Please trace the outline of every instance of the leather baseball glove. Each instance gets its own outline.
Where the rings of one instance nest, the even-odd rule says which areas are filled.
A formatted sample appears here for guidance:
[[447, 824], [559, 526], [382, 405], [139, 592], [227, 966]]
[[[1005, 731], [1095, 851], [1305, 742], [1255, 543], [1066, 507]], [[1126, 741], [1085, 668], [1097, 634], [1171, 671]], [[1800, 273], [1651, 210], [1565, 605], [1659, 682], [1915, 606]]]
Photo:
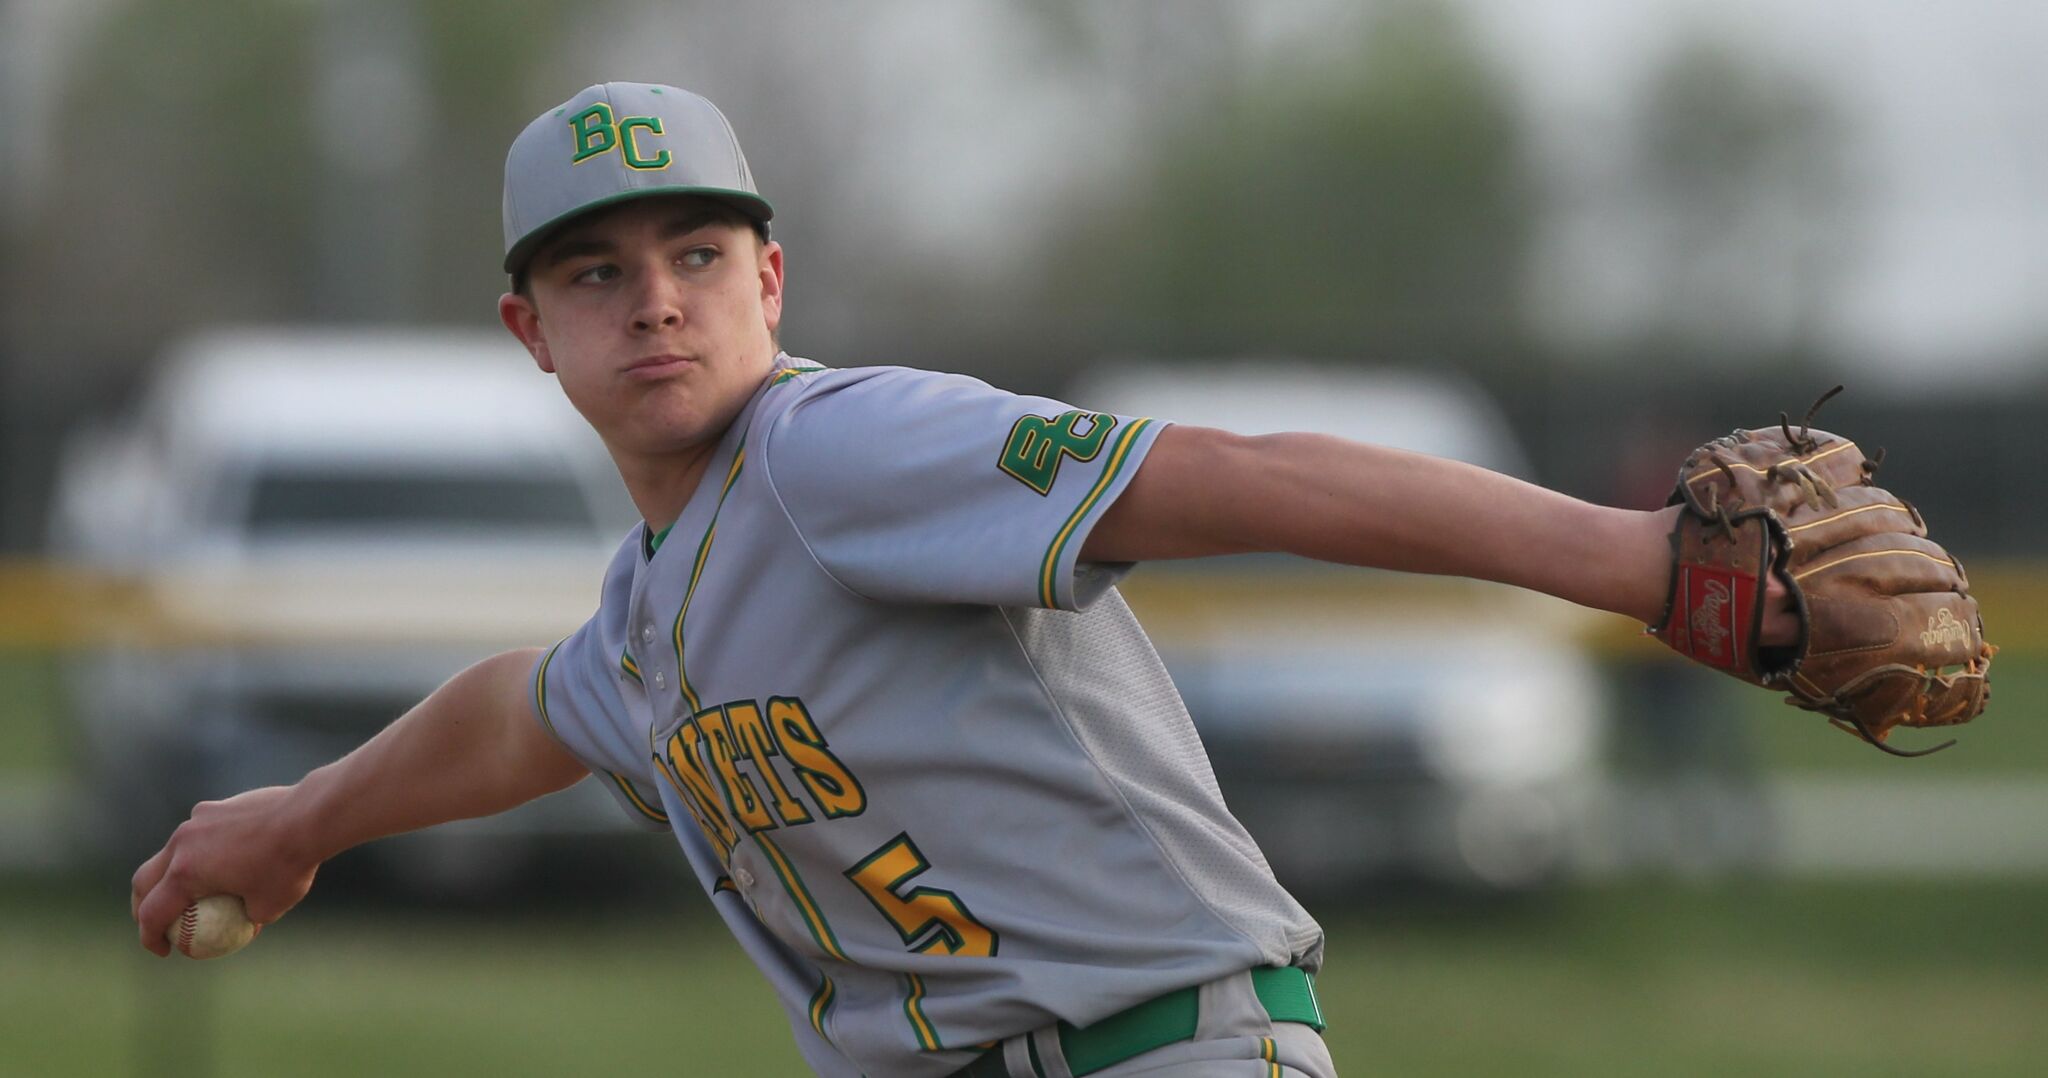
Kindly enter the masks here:
[[[1824, 714], [1833, 724], [1894, 755], [1923, 756], [1954, 743], [1909, 752], [1886, 744], [1897, 726], [1928, 727], [1964, 723], [1982, 712], [1989, 698], [1988, 667], [1996, 649], [1984, 639], [1979, 609], [1961, 565], [1933, 540], [1915, 507], [1871, 482], [1884, 453], [1867, 459], [1850, 440], [1810, 428], [1813, 415], [1841, 386], [1817, 400], [1796, 432], [1782, 413], [1777, 429], [1739, 430], [1704, 444], [1686, 458], [1669, 504], [1683, 506], [1671, 537], [1675, 563], [1664, 618], [1651, 633], [1690, 658], [1751, 683], [1788, 690], [1787, 703]], [[1800, 621], [1799, 639], [1788, 647], [1761, 647], [1759, 637], [1771, 573], [1788, 589]]]

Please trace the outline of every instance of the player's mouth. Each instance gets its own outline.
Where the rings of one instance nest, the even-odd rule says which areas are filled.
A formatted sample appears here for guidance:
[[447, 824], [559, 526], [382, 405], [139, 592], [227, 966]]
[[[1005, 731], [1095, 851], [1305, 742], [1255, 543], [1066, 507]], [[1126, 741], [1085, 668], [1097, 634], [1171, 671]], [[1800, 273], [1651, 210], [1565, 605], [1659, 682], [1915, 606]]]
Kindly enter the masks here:
[[623, 373], [629, 380], [659, 380], [679, 373], [694, 362], [693, 358], [665, 353], [642, 358], [629, 365]]

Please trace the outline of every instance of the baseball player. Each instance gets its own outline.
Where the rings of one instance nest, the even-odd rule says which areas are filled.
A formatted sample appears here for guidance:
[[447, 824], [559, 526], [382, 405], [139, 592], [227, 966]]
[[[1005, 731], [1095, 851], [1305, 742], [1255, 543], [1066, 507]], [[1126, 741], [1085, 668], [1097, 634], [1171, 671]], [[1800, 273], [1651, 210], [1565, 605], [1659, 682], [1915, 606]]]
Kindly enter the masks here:
[[[591, 620], [552, 647], [503, 654], [463, 671], [371, 741], [297, 783], [200, 805], [132, 881], [142, 944], [162, 955], [164, 927], [198, 895], [240, 894], [257, 923], [274, 922], [303, 897], [324, 859], [373, 837], [505, 809], [594, 775], [633, 819], [671, 831], [719, 914], [774, 987], [807, 1063], [825, 1076], [1332, 1076], [1313, 987], [1324, 938], [1225, 807], [1181, 700], [1114, 583], [1137, 561], [1270, 549], [1343, 563], [1501, 580], [1655, 623], [1667, 599], [1672, 515], [1603, 508], [1458, 463], [1310, 435], [1244, 437], [1003, 392], [968, 377], [892, 367], [833, 368], [779, 351], [785, 260], [732, 129], [710, 101], [670, 86], [592, 85], [536, 119], [513, 142], [505, 168], [503, 321], [602, 437], [643, 519], [615, 552]], [[1766, 641], [1790, 641], [1798, 624], [1779, 587], [1762, 622]]]

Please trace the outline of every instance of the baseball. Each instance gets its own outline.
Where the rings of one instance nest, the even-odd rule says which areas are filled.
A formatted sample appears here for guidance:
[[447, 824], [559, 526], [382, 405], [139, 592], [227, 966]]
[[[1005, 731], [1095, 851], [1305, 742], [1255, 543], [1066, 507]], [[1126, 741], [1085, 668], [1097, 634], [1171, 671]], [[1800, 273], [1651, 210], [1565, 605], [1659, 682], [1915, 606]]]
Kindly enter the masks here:
[[232, 954], [247, 945], [261, 929], [248, 918], [242, 898], [231, 895], [214, 895], [201, 898], [186, 907], [181, 916], [167, 932], [167, 938], [174, 949], [193, 959], [212, 959]]

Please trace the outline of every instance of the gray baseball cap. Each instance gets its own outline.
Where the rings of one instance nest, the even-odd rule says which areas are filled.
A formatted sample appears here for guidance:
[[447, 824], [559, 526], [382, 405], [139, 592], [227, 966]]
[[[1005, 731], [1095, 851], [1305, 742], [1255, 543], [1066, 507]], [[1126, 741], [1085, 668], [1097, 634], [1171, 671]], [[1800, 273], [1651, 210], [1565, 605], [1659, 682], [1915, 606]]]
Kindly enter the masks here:
[[503, 200], [506, 273], [517, 273], [537, 246], [568, 221], [588, 211], [632, 198], [668, 194], [698, 195], [724, 201], [765, 227], [774, 211], [759, 195], [730, 123], [707, 98], [673, 87], [640, 83], [611, 82], [591, 86], [532, 121], [514, 141], [506, 159]]

